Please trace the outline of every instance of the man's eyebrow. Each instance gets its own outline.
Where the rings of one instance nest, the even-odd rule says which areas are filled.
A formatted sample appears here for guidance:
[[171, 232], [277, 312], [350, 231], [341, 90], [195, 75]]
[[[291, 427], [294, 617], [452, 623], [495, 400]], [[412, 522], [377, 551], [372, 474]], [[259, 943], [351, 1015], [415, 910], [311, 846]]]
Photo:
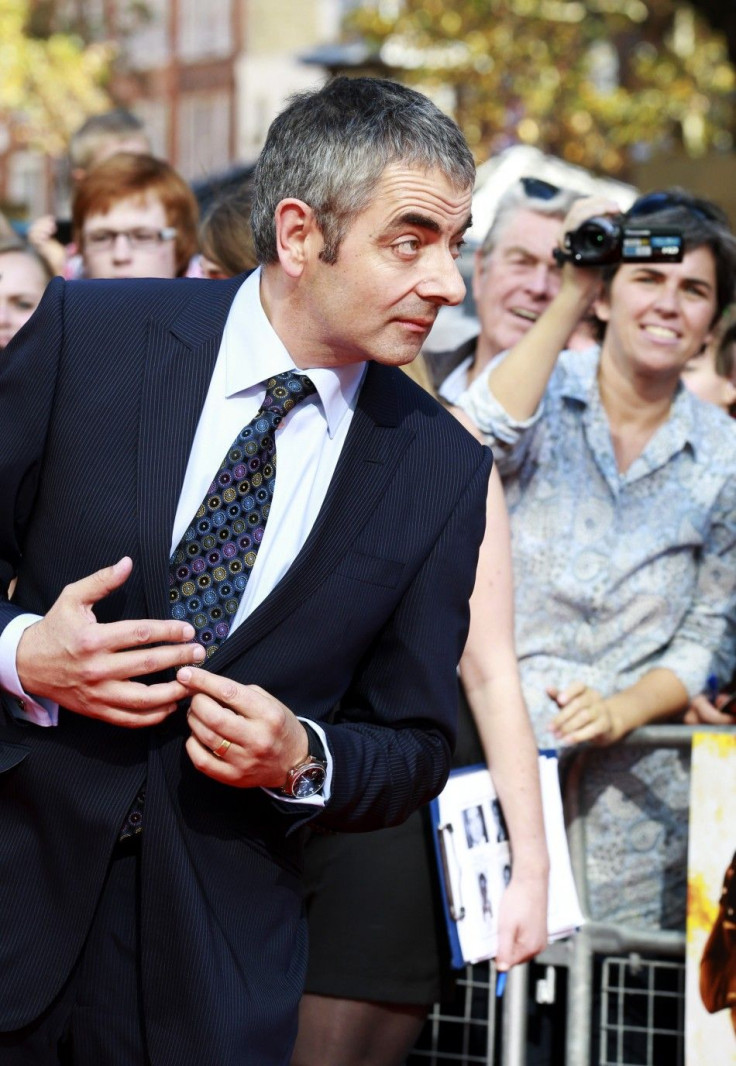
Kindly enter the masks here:
[[[421, 214], [423, 213], [412, 211], [408, 211], [397, 217], [394, 221], [393, 228], [399, 228], [403, 226], [411, 226], [426, 229], [436, 234], [441, 233], [441, 227], [435, 218]], [[472, 215], [469, 214], [463, 225], [459, 228], [458, 232], [464, 233], [472, 225]]]
[[506, 247], [503, 251], [505, 255], [521, 255], [527, 258], [534, 259], [539, 259], [538, 254], [522, 244], [517, 244]]
[[436, 219], [422, 214], [420, 212], [408, 211], [397, 217], [393, 222], [394, 227], [412, 226], [429, 230], [435, 233], [440, 233], [440, 226]]

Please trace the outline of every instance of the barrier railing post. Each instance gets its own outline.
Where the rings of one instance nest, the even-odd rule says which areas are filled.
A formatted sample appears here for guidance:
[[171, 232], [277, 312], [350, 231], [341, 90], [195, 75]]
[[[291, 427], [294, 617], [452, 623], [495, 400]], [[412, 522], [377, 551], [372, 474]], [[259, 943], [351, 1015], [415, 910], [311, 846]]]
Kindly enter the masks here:
[[514, 967], [510, 970], [504, 995], [504, 1008], [502, 1014], [502, 1045], [500, 1066], [525, 1066], [526, 1058], [526, 1032], [527, 1002], [529, 979], [529, 969], [527, 963]]

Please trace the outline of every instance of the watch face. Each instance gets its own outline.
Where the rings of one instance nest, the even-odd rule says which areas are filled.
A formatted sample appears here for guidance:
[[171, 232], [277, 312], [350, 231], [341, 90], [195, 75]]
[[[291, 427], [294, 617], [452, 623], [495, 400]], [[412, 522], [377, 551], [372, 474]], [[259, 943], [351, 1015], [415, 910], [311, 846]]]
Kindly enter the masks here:
[[313, 764], [305, 767], [300, 771], [293, 781], [292, 790], [293, 796], [297, 798], [306, 798], [316, 794], [323, 786], [325, 779], [325, 770], [323, 766], [318, 764]]

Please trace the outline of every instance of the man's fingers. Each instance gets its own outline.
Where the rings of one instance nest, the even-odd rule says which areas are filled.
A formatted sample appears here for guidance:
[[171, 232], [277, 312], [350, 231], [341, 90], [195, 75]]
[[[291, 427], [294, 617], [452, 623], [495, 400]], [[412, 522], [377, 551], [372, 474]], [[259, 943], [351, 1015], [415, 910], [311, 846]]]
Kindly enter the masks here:
[[228, 711], [224, 713], [219, 704], [202, 695], [198, 695], [187, 717], [191, 733], [201, 745], [209, 751], [217, 748], [224, 740], [228, 740], [232, 744], [239, 743], [238, 730], [242, 720]]
[[96, 603], [124, 584], [132, 571], [133, 564], [130, 557], [125, 556], [112, 565], [97, 571], [67, 586], [62, 594], [66, 599], [70, 599], [82, 606], [91, 607]]
[[148, 685], [141, 682], [124, 680], [126, 681], [111, 681], [99, 695], [100, 703], [104, 701], [110, 708], [142, 714], [158, 710], [164, 706], [175, 709], [179, 702], [187, 696], [186, 690], [176, 681], [164, 682]]
[[153, 647], [137, 650], [121, 651], [98, 655], [86, 662], [79, 670], [84, 683], [94, 684], [108, 680], [124, 680], [154, 675], [165, 670], [203, 661], [206, 654], [201, 645], [189, 643]]
[[83, 651], [120, 652], [153, 645], [166, 645], [191, 643], [195, 635], [195, 629], [190, 623], [173, 620], [151, 619], [132, 619], [122, 621], [95, 625], [82, 630], [79, 636]]
[[244, 686], [229, 679], [195, 667], [186, 666], [177, 672], [177, 679], [193, 693], [200, 693], [209, 697], [217, 703], [247, 717], [255, 710], [259, 697], [259, 690], [254, 686]]
[[179, 683], [175, 681], [151, 685], [128, 681], [111, 681], [102, 692], [98, 693], [95, 702], [83, 710], [89, 717], [102, 719], [117, 725], [132, 728], [141, 728], [158, 724], [178, 709], [179, 702], [188, 695]]

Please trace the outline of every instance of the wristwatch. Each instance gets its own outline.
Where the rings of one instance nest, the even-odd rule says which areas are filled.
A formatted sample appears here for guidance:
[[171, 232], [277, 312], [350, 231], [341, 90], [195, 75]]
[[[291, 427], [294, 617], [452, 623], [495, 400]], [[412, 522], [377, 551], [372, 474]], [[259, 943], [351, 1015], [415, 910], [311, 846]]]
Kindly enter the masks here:
[[327, 766], [323, 744], [318, 734], [304, 723], [308, 738], [308, 757], [289, 771], [285, 783], [278, 790], [282, 795], [296, 799], [304, 799], [315, 795], [320, 792], [325, 783]]

